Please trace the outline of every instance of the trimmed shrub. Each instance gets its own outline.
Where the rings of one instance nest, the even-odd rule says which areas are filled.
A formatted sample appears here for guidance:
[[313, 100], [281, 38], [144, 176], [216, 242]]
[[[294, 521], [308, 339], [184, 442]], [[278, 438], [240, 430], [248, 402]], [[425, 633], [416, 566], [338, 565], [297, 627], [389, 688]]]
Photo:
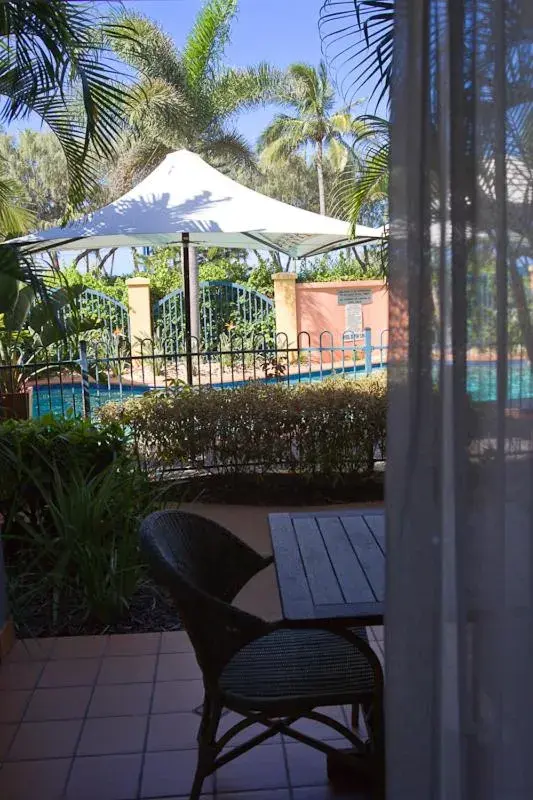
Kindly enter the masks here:
[[[99, 473], [125, 451], [124, 431], [115, 423], [97, 426], [80, 419], [62, 419], [49, 415], [41, 418], [23, 421], [19, 420], [7, 420], [0, 423], [0, 513], [8, 517], [11, 502], [16, 488], [31, 508], [40, 494], [35, 492], [36, 481], [45, 490], [50, 488], [56, 470], [62, 475], [70, 475], [74, 468], [86, 475]], [[28, 468], [32, 469], [33, 481], [28, 481]]]
[[107, 404], [100, 411], [102, 422], [123, 424], [133, 433], [139, 456], [154, 469], [207, 468], [230, 474], [254, 471], [264, 474], [281, 470], [309, 476], [321, 475], [332, 480], [348, 473], [367, 474], [373, 470], [376, 451], [384, 452], [386, 415], [386, 383], [383, 375], [353, 380], [336, 378], [318, 383], [290, 386], [252, 382], [231, 390], [219, 390], [211, 388], [183, 389], [168, 393], [151, 392], [118, 404]]

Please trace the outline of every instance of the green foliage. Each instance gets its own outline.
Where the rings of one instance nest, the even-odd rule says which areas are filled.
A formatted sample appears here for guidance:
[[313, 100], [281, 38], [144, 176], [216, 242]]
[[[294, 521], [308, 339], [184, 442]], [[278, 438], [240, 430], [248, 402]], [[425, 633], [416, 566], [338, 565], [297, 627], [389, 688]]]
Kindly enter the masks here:
[[59, 142], [53, 134], [34, 131], [28, 129], [19, 133], [17, 137], [5, 134], [0, 135], [0, 160], [5, 175], [20, 187], [20, 202], [33, 213], [38, 228], [47, 223], [59, 223], [66, 213], [68, 200], [65, 189], [66, 158]]
[[337, 254], [326, 254], [310, 262], [305, 263], [300, 269], [297, 278], [299, 282], [319, 282], [383, 279], [386, 272], [386, 265], [383, 260], [384, 254], [379, 246], [372, 248], [364, 248], [362, 256], [356, 257], [351, 251], [342, 251]]
[[199, 391], [184, 389], [168, 394], [151, 393], [119, 404], [108, 404], [100, 410], [102, 421], [124, 424], [133, 432], [141, 458], [162, 469], [180, 466], [198, 467], [208, 464], [225, 473], [244, 474], [252, 468], [264, 474], [282, 469], [306, 476], [321, 475], [334, 481], [351, 472], [366, 474], [373, 469], [375, 448], [380, 447], [384, 453], [386, 414], [386, 385], [383, 377], [373, 377], [354, 380], [335, 379], [291, 387], [279, 384], [251, 383], [229, 391], [206, 388]]
[[33, 476], [42, 488], [48, 491], [53, 481], [54, 470], [60, 469], [63, 475], [68, 475], [76, 467], [87, 475], [98, 473], [126, 451], [122, 428], [115, 423], [96, 427], [87, 421], [78, 419], [63, 419], [50, 415], [27, 421], [9, 420], [0, 423], [0, 509], [6, 520], [12, 516], [12, 504], [16, 499], [28, 512], [35, 513], [34, 501], [39, 506], [40, 501], [33, 487], [27, 482], [26, 469], [31, 465]]
[[132, 34], [121, 28], [108, 29], [104, 26], [97, 30], [97, 20], [90, 5], [57, 0], [5, 0], [0, 5], [0, 48], [1, 56], [0, 79], [0, 115], [7, 123], [26, 118], [31, 113], [36, 114], [48, 127], [59, 142], [65, 156], [68, 180], [66, 189], [70, 203], [76, 208], [85, 199], [87, 191], [96, 184], [98, 158], [111, 156], [122, 127], [121, 115], [129, 99], [128, 91], [119, 82], [119, 72], [115, 64], [110, 63], [109, 52], [103, 57], [103, 37], [115, 40]]
[[138, 75], [138, 82], [130, 112], [130, 128], [124, 140], [121, 156], [114, 170], [113, 182], [119, 194], [150, 172], [170, 151], [185, 147], [200, 154], [214, 165], [230, 169], [243, 165], [249, 167], [255, 163], [255, 155], [246, 141], [231, 124], [238, 113], [271, 100], [278, 73], [266, 64], [241, 69], [225, 67], [223, 60], [237, 6], [236, 0], [207, 0], [197, 15], [192, 29], [186, 39], [183, 50], [177, 52], [173, 41], [154, 23], [145, 16], [126, 12], [118, 17], [118, 23], [134, 30], [133, 43], [122, 39], [115, 41], [116, 52]]
[[62, 345], [76, 348], [82, 334], [99, 329], [102, 323], [94, 317], [81, 314], [76, 301], [83, 290], [83, 286], [71, 287], [65, 284], [39, 301], [32, 287], [14, 279], [12, 283], [13, 292], [9, 303], [0, 302], [0, 345], [0, 366], [7, 368], [0, 371], [0, 394], [23, 391], [27, 382], [49, 368], [35, 366], [38, 362], [47, 360], [46, 349], [53, 345]]
[[72, 264], [65, 267], [61, 270], [61, 275], [58, 275], [53, 282], [54, 285], [58, 286], [65, 282], [72, 287], [80, 287], [93, 289], [101, 292], [127, 305], [127, 293], [126, 276], [110, 276], [95, 274], [94, 272], [82, 273]]
[[124, 611], [141, 578], [142, 566], [139, 556], [137, 530], [140, 518], [155, 506], [159, 491], [150, 483], [125, 445], [123, 431], [115, 424], [96, 427], [85, 421], [48, 418], [29, 422], [7, 422], [0, 425], [0, 508], [5, 519], [3, 537], [9, 597], [16, 625], [23, 629], [26, 620], [31, 620], [34, 629], [36, 614], [47, 633], [54, 633], [71, 628], [71, 621], [107, 624], [116, 621]]
[[260, 136], [259, 143], [262, 165], [268, 174], [269, 167], [292, 160], [296, 167], [298, 154], [305, 154], [308, 147], [313, 148], [318, 185], [319, 212], [326, 214], [326, 202], [324, 184], [325, 160], [329, 155], [329, 164], [335, 171], [343, 168], [349, 144], [355, 135], [361, 134], [365, 125], [351, 113], [351, 109], [334, 110], [334, 89], [330, 81], [325, 62], [321, 61], [318, 69], [309, 64], [297, 63], [288, 67], [279, 91], [279, 101], [293, 113], [278, 113]]

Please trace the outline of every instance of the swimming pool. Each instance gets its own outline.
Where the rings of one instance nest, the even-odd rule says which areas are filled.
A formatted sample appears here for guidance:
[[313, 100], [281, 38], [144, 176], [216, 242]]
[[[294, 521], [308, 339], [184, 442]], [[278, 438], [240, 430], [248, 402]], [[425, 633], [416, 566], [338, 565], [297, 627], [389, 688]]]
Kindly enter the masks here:
[[[65, 384], [61, 386], [56, 384], [49, 387], [42, 386], [33, 391], [33, 415], [37, 417], [52, 413], [58, 415], [82, 415], [82, 396], [80, 384]], [[496, 381], [496, 362], [468, 363], [467, 384], [468, 391], [474, 401], [495, 401], [497, 392]], [[126, 383], [122, 385], [114, 384], [106, 384], [90, 385], [90, 404], [92, 412], [109, 401], [118, 401], [141, 395], [153, 388], [147, 385], [131, 385]], [[515, 361], [509, 363], [509, 385], [508, 398], [514, 404], [525, 399], [533, 398], [533, 374], [527, 362]], [[262, 379], [269, 383], [279, 382], [291, 384], [317, 382], [329, 377], [343, 374], [342, 369], [305, 371], [284, 377]], [[219, 389], [229, 389], [244, 385], [245, 381], [237, 380], [223, 383], [212, 383], [213, 387]], [[345, 377], [357, 379], [365, 375], [363, 366], [344, 370]], [[383, 371], [384, 367], [374, 366], [373, 374]]]

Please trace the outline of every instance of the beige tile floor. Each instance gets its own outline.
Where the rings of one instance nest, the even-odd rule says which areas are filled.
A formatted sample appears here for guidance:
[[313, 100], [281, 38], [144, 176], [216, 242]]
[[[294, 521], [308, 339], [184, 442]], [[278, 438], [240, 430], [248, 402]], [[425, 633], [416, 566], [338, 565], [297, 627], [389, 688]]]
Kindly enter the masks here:
[[[193, 712], [202, 700], [201, 674], [187, 636], [184, 632], [97, 636], [19, 641], [0, 667], [0, 800], [171, 800], [188, 797], [196, 760], [196, 732], [200, 718]], [[365, 794], [335, 792], [327, 782], [325, 756], [311, 748], [280, 736], [272, 739], [220, 769], [204, 783], [205, 798], [231, 800], [364, 800]], [[267, 510], [236, 507], [194, 506], [196, 510], [222, 522], [263, 553], [269, 550]], [[268, 569], [242, 592], [238, 603], [268, 618], [279, 617], [279, 601], [274, 572]], [[336, 734], [309, 721], [300, 723], [310, 733], [330, 739]], [[370, 629], [370, 638], [379, 655], [383, 654], [383, 629]], [[345, 709], [328, 709], [341, 720], [347, 720]], [[222, 729], [233, 722], [233, 714], [222, 720]]]

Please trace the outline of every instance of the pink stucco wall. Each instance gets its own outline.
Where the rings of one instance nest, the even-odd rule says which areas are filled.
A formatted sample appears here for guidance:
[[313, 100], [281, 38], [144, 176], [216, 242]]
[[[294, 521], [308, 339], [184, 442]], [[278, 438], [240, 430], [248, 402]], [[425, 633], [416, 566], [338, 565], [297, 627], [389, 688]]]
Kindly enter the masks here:
[[[326, 283], [296, 283], [297, 331], [307, 331], [311, 337], [311, 346], [318, 346], [320, 342], [320, 335], [324, 330], [333, 333], [334, 345], [342, 343], [343, 334], [346, 329], [346, 306], [338, 304], [338, 294], [340, 290], [355, 289], [355, 290], [372, 289], [372, 302], [362, 306], [363, 326], [371, 328], [373, 345], [379, 346], [381, 342], [381, 333], [388, 328], [388, 291], [383, 281], [370, 280], [366, 281], [342, 281]], [[330, 346], [329, 337], [322, 336], [323, 346]], [[386, 334], [383, 335], [383, 344], [387, 343]]]

